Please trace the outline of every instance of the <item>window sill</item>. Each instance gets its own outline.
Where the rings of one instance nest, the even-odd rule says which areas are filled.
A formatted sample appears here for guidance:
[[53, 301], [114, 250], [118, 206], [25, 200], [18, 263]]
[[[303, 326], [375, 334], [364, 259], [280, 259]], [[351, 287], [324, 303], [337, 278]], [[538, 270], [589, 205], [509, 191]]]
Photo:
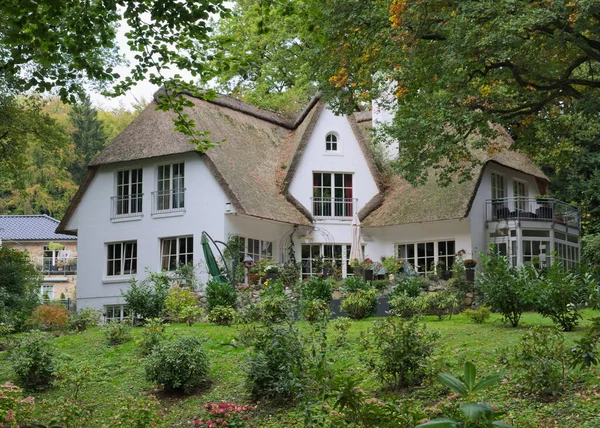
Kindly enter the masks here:
[[142, 220], [143, 216], [143, 214], [139, 214], [141, 215], [129, 216], [125, 216], [112, 218], [111, 221], [114, 223], [125, 222], [134, 221], [138, 221]]
[[330, 151], [332, 152], [324, 152], [323, 154], [326, 156], [339, 156], [339, 157], [343, 156], [343, 153], [341, 152], [336, 152]]
[[152, 218], [161, 218], [176, 217], [185, 215], [186, 210], [180, 210], [182, 211], [166, 212], [157, 212], [152, 214]]
[[102, 283], [106, 284], [117, 283], [122, 283], [129, 282], [133, 277], [134, 279], [134, 275], [124, 275], [124, 276], [104, 277], [102, 279]]

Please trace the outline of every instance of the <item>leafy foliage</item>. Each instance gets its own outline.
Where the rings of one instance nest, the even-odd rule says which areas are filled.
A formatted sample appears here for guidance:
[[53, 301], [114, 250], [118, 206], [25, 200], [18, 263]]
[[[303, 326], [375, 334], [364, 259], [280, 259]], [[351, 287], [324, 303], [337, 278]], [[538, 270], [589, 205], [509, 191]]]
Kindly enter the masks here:
[[24, 425], [24, 422], [27, 420], [31, 413], [34, 401], [32, 397], [23, 398], [23, 393], [22, 389], [9, 382], [0, 385], [0, 397], [3, 397], [0, 401], [0, 423], [6, 426], [17, 426]]
[[334, 319], [329, 323], [328, 327], [331, 332], [330, 336], [334, 347], [339, 348], [347, 344], [348, 340], [348, 332], [351, 326], [351, 322], [349, 318], [345, 317], [339, 317]]
[[38, 331], [35, 331], [22, 336], [11, 350], [10, 355], [13, 370], [16, 375], [17, 384], [27, 390], [38, 390], [50, 386], [55, 376], [55, 372], [57, 361], [56, 351], [50, 342], [48, 336]]
[[421, 316], [427, 308], [428, 302], [425, 296], [412, 297], [403, 293], [397, 293], [389, 302], [391, 308], [390, 313], [401, 318], [408, 319]]
[[439, 339], [440, 333], [429, 331], [425, 325], [420, 325], [414, 320], [404, 321], [394, 317], [390, 317], [382, 321], [377, 321], [373, 324], [373, 328], [369, 335], [372, 339], [365, 338], [365, 345], [370, 352], [367, 362], [381, 380], [392, 388], [397, 389], [412, 386], [419, 385], [428, 373], [428, 363], [434, 351], [434, 344]]
[[461, 312], [470, 319], [473, 323], [477, 324], [481, 324], [485, 323], [487, 319], [489, 319], [491, 312], [490, 308], [486, 306], [481, 306], [475, 310], [467, 309], [465, 311]]
[[341, 305], [341, 310], [347, 314], [351, 319], [362, 319], [370, 316], [375, 313], [377, 306], [377, 289], [370, 289], [365, 291], [360, 290], [355, 292], [352, 292], [344, 296]]
[[327, 302], [331, 301], [332, 297], [333, 288], [334, 288], [332, 280], [313, 276], [306, 281], [303, 281], [300, 286], [301, 294], [301, 298], [304, 300], [314, 300], [318, 299]]
[[157, 345], [167, 339], [166, 328], [162, 319], [158, 318], [150, 319], [145, 323], [140, 339], [136, 341], [142, 355], [149, 355]]
[[324, 300], [318, 299], [312, 300], [302, 300], [301, 303], [300, 309], [302, 317], [310, 323], [325, 321], [329, 320], [331, 316], [331, 311], [328, 302]]
[[125, 428], [144, 428], [152, 426], [158, 426], [164, 416], [161, 404], [155, 396], [151, 395], [140, 395], [136, 396], [129, 395], [119, 398], [118, 403], [119, 412], [112, 418], [110, 426]]
[[443, 291], [428, 293], [425, 298], [428, 312], [437, 316], [440, 321], [444, 319], [447, 315], [451, 316], [458, 307], [459, 305], [458, 299], [454, 293], [448, 290], [441, 290]]
[[85, 308], [78, 311], [79, 312], [70, 313], [67, 325], [68, 329], [79, 333], [84, 331], [91, 327], [94, 327], [98, 325], [101, 315], [100, 311], [92, 308]]
[[160, 317], [164, 314], [167, 295], [170, 288], [170, 279], [166, 273], [150, 273], [148, 277], [141, 281], [137, 281], [134, 277], [130, 281], [129, 287], [126, 291], [121, 290], [121, 293], [132, 314], [145, 318], [155, 318]]
[[392, 298], [398, 294], [404, 294], [410, 297], [418, 297], [427, 285], [427, 281], [417, 275], [401, 275], [395, 279], [397, 284], [390, 295]]
[[132, 328], [130, 324], [127, 320], [122, 320], [120, 321], [111, 321], [106, 323], [102, 328], [104, 339], [106, 344], [110, 346], [120, 345], [131, 340], [131, 330]]
[[492, 251], [490, 257], [482, 257], [482, 262], [483, 268], [477, 280], [477, 282], [484, 294], [484, 301], [495, 311], [501, 313], [505, 320], [508, 320], [513, 327], [517, 327], [522, 314], [528, 306], [533, 303], [532, 290], [534, 281], [535, 273], [530, 267], [524, 266], [520, 266], [514, 270], [511, 266], [508, 258]]
[[592, 323], [589, 328], [584, 337], [575, 341], [575, 345], [571, 351], [572, 353], [572, 358], [571, 365], [574, 367], [580, 367], [582, 368], [600, 364], [600, 355], [597, 350], [597, 348], [600, 343], [600, 317], [592, 319]]
[[196, 295], [191, 289], [181, 287], [178, 285], [174, 285], [169, 290], [165, 302], [165, 307], [166, 313], [170, 315], [176, 322], [185, 322], [191, 325], [201, 316], [202, 311], [199, 305], [199, 301]]
[[235, 322], [237, 318], [237, 312], [234, 308], [225, 306], [215, 306], [208, 314], [208, 321], [217, 325], [228, 326]]
[[0, 322], [10, 324], [19, 329], [39, 303], [39, 298], [38, 293], [41, 277], [39, 273], [32, 264], [26, 253], [4, 246], [0, 248], [0, 281]]
[[209, 313], [213, 307], [220, 306], [236, 308], [237, 306], [237, 291], [231, 287], [231, 284], [219, 281], [211, 280], [206, 285], [206, 296]]
[[48, 331], [59, 330], [64, 329], [67, 325], [69, 314], [67, 310], [60, 305], [43, 305], [36, 308], [33, 312], [31, 316], [27, 321], [27, 325], [37, 329]]
[[189, 392], [207, 384], [209, 380], [209, 360], [204, 350], [204, 341], [197, 337], [183, 336], [157, 345], [145, 361], [145, 378], [162, 386], [166, 391], [179, 390]]

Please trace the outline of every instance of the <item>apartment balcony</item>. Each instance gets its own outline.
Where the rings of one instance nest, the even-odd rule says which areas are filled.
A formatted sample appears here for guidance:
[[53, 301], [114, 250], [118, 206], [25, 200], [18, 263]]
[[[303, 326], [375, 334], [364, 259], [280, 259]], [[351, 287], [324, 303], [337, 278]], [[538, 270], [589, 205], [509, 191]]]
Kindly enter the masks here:
[[172, 189], [152, 192], [152, 215], [168, 214], [175, 213], [181, 213], [185, 212], [185, 188], [179, 189]]
[[332, 220], [351, 221], [353, 216], [356, 212], [357, 208], [357, 198], [335, 198], [311, 197], [312, 214], [314, 219], [319, 220]]
[[59, 276], [70, 275], [77, 275], [77, 257], [42, 257], [36, 262], [37, 269], [45, 275], [55, 275]]
[[490, 200], [486, 200], [486, 222], [506, 222], [521, 221], [534, 222], [540, 224], [556, 224], [565, 227], [579, 230], [581, 226], [581, 213], [580, 208], [555, 199], [545, 198], [506, 198]]
[[111, 220], [132, 217], [139, 217], [143, 215], [142, 209], [143, 197], [143, 193], [130, 195], [116, 196], [111, 197]]

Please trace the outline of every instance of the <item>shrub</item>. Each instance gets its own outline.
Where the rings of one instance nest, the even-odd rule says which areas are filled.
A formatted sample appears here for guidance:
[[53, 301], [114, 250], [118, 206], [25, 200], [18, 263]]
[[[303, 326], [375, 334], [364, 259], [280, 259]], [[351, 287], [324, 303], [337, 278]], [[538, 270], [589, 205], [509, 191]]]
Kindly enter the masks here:
[[140, 337], [136, 342], [142, 355], [150, 354], [155, 347], [166, 339], [166, 329], [162, 319], [158, 318], [154, 318], [147, 321]]
[[300, 286], [301, 292], [301, 298], [304, 300], [314, 300], [318, 299], [327, 302], [331, 301], [332, 297], [333, 288], [333, 281], [329, 279], [325, 279], [317, 277], [310, 277], [307, 281], [303, 281]]
[[564, 389], [569, 361], [569, 353], [566, 347], [563, 334], [554, 329], [535, 327], [522, 335], [520, 345], [516, 347], [511, 365], [517, 370], [517, 381], [522, 384], [528, 393], [543, 395], [552, 395], [560, 393]]
[[212, 280], [206, 284], [206, 295], [208, 310], [209, 313], [214, 307], [219, 306], [237, 308], [237, 291], [233, 289], [230, 283]]
[[50, 386], [55, 376], [56, 360], [56, 355], [55, 350], [50, 343], [48, 336], [37, 331], [23, 335], [12, 349], [10, 355], [13, 370], [17, 377], [17, 384], [27, 390], [38, 390]]
[[27, 322], [27, 324], [36, 329], [47, 331], [51, 331], [64, 329], [67, 325], [69, 314], [66, 309], [59, 305], [42, 305], [35, 309]]
[[145, 428], [159, 425], [163, 417], [162, 406], [156, 397], [152, 395], [143, 395], [133, 396], [129, 395], [118, 399], [117, 408], [119, 412], [111, 419], [110, 427], [135, 428]]
[[360, 276], [348, 276], [344, 281], [342, 288], [343, 293], [346, 294], [355, 293], [359, 291], [365, 291], [371, 289], [371, 285], [363, 280]]
[[450, 314], [450, 317], [457, 308], [458, 308], [459, 304], [458, 300], [455, 294], [446, 290], [430, 293], [425, 296], [425, 300], [428, 312], [437, 316], [440, 321]]
[[377, 290], [373, 289], [366, 290], [368, 291], [361, 290], [347, 294], [343, 299], [341, 305], [341, 310], [347, 314], [351, 319], [362, 319], [371, 316], [376, 312], [377, 304]]
[[304, 374], [305, 356], [300, 334], [294, 324], [288, 325], [269, 325], [264, 329], [257, 330], [254, 335], [253, 346], [248, 357], [246, 368], [246, 387], [253, 399], [262, 398], [296, 398], [302, 390], [302, 378]]
[[237, 312], [234, 308], [230, 307], [222, 306], [216, 306], [209, 312], [208, 317], [208, 321], [215, 324], [223, 326], [229, 326], [236, 321], [237, 316]]
[[554, 324], [558, 326], [564, 331], [572, 331], [577, 325], [581, 316], [579, 312], [580, 308], [588, 297], [590, 291], [595, 284], [590, 274], [579, 275], [573, 272], [566, 272], [560, 263], [554, 262], [550, 268], [546, 269], [540, 277], [537, 283], [535, 302], [535, 308], [541, 315], [551, 318]]
[[400, 294], [404, 294], [410, 297], [418, 297], [421, 293], [427, 286], [427, 281], [417, 275], [400, 275], [396, 280], [396, 284], [397, 284], [390, 295], [392, 297]]
[[489, 307], [485, 306], [480, 306], [477, 310], [467, 309], [462, 313], [469, 318], [473, 323], [478, 324], [483, 324], [490, 317], [491, 311]]
[[168, 342], [160, 343], [146, 359], [145, 366], [145, 378], [162, 386], [166, 391], [181, 390], [187, 393], [208, 383], [209, 377], [209, 360], [203, 348], [203, 342], [199, 337], [183, 336]]
[[195, 293], [190, 289], [174, 285], [169, 289], [165, 304], [165, 311], [177, 322], [185, 322], [190, 326], [200, 317], [202, 313], [201, 309], [198, 305], [199, 301]]
[[277, 323], [294, 318], [294, 306], [289, 296], [285, 294], [283, 282], [279, 281], [268, 281], [260, 294], [260, 301], [256, 306], [259, 320], [265, 323]]
[[340, 317], [333, 320], [329, 323], [329, 327], [332, 333], [331, 336], [334, 347], [338, 348], [344, 346], [348, 341], [348, 332], [351, 326], [351, 322], [349, 318], [345, 317]]
[[67, 326], [69, 330], [78, 332], [82, 332], [88, 329], [88, 328], [97, 326], [99, 322], [101, 316], [101, 312], [92, 308], [86, 308], [77, 312], [71, 313], [70, 312]]
[[390, 313], [401, 318], [408, 319], [421, 316], [427, 308], [427, 301], [424, 296], [412, 297], [403, 293], [395, 295], [389, 302], [391, 308]]
[[316, 299], [312, 300], [303, 300], [301, 303], [301, 314], [304, 319], [311, 323], [322, 321], [329, 320], [331, 316], [331, 311], [328, 302], [320, 299]]
[[366, 342], [368, 355], [367, 361], [371, 367], [382, 381], [394, 389], [412, 386], [420, 384], [428, 373], [428, 363], [434, 351], [434, 343], [440, 337], [439, 333], [429, 331], [425, 325], [420, 326], [415, 320], [405, 321], [390, 317], [382, 321], [375, 321], [369, 338]]
[[502, 314], [504, 320], [508, 320], [513, 327], [517, 327], [519, 323], [522, 313], [531, 305], [536, 288], [534, 271], [531, 267], [521, 266], [513, 270], [507, 257], [500, 255], [492, 248], [490, 258], [482, 257], [483, 268], [477, 280], [477, 282], [484, 294], [484, 299], [486, 303], [493, 310]]
[[107, 322], [102, 328], [104, 339], [107, 345], [112, 346], [121, 344], [131, 340], [131, 325], [125, 320], [120, 321], [115, 321]]
[[575, 341], [575, 345], [572, 351], [572, 358], [571, 365], [574, 367], [579, 367], [584, 368], [600, 364], [600, 356], [596, 350], [597, 347], [600, 342], [600, 317], [596, 317], [591, 320], [592, 322], [586, 334], [580, 339]]
[[32, 413], [34, 401], [33, 397], [23, 398], [23, 392], [20, 388], [9, 382], [0, 385], [0, 426], [27, 426], [23, 423]]
[[144, 319], [162, 317], [165, 309], [165, 302], [170, 286], [170, 277], [164, 272], [159, 273], [150, 273], [148, 277], [140, 282], [133, 278], [130, 281], [129, 289], [121, 292], [127, 305], [134, 316], [139, 316]]

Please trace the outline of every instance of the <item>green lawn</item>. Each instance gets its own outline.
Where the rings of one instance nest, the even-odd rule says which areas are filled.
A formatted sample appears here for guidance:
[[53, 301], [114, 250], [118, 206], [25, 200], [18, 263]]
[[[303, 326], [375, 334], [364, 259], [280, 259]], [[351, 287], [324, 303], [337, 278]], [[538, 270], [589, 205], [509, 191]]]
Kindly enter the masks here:
[[[145, 392], [155, 392], [166, 409], [166, 415], [162, 426], [192, 426], [191, 421], [202, 414], [202, 405], [207, 402], [232, 401], [242, 405], [250, 403], [243, 388], [243, 365], [247, 349], [228, 346], [237, 334], [236, 327], [220, 327], [205, 323], [197, 323], [193, 327], [177, 324], [168, 326], [169, 335], [198, 334], [206, 337], [208, 354], [211, 360], [212, 382], [210, 387], [197, 395], [185, 396], [167, 396], [157, 391], [153, 385], [143, 379], [143, 362], [137, 351], [134, 341], [114, 347], [104, 345], [100, 327], [81, 334], [69, 334], [53, 339], [63, 359], [75, 362], [88, 362], [92, 368], [93, 380], [83, 387], [81, 397], [93, 411], [93, 417], [81, 426], [98, 427], [107, 425], [115, 411], [118, 397]], [[428, 326], [442, 333], [437, 352], [439, 363], [447, 365], [449, 371], [458, 375], [465, 360], [473, 360], [482, 374], [501, 369], [507, 380], [499, 387], [485, 392], [482, 398], [506, 411], [505, 421], [520, 427], [600, 427], [600, 370], [573, 372], [572, 388], [554, 400], [539, 401], [524, 394], [512, 380], [513, 373], [499, 364], [499, 356], [503, 349], [517, 343], [521, 334], [529, 327], [535, 325], [551, 325], [550, 321], [532, 313], [523, 315], [522, 326], [516, 329], [504, 326], [496, 314], [485, 325], [474, 325], [464, 316], [454, 316], [451, 320], [437, 321], [430, 317], [424, 318]], [[374, 396], [390, 398], [390, 394], [360, 362], [356, 344], [360, 332], [368, 330], [373, 319], [353, 323], [350, 333], [350, 344], [332, 354], [336, 371], [351, 370], [364, 378], [363, 389]], [[248, 427], [302, 426], [302, 411], [295, 406], [279, 407], [262, 401], [251, 414]], [[62, 387], [36, 394], [36, 420], [48, 423], [56, 412], [55, 401], [71, 395], [71, 388]], [[433, 407], [448, 394], [437, 386], [396, 393], [392, 398], [398, 400], [413, 398], [424, 407]], [[12, 379], [11, 367], [5, 356], [0, 351], [0, 383]], [[565, 334], [569, 343], [581, 336], [583, 330], [581, 326], [574, 332]], [[595, 314], [590, 311], [585, 311], [583, 326]], [[134, 338], [140, 334], [141, 329], [135, 329]]]

